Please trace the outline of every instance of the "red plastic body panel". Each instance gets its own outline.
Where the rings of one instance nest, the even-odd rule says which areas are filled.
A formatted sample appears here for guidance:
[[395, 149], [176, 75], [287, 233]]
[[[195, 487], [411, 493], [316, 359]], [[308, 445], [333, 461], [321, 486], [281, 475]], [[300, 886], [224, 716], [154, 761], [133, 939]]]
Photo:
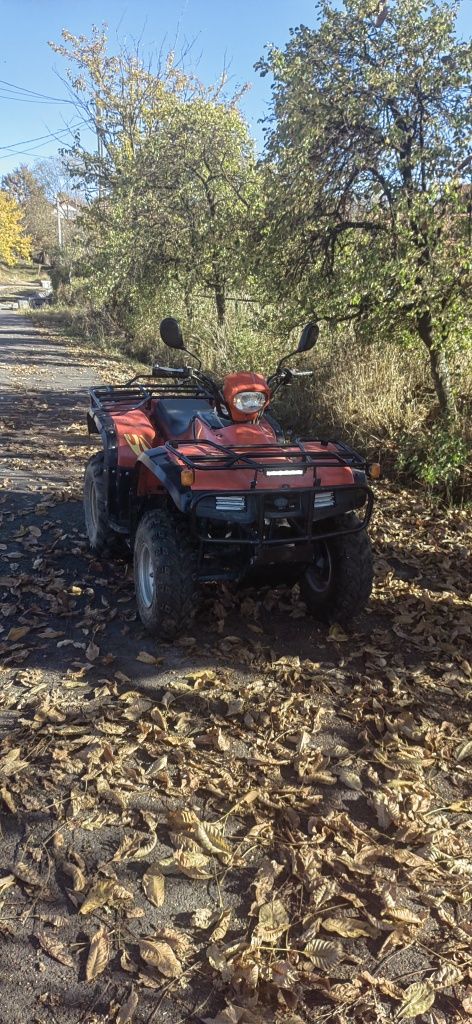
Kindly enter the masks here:
[[110, 413], [115, 427], [118, 449], [118, 468], [133, 468], [140, 454], [144, 451], [155, 446], [160, 443], [156, 436], [156, 431], [143, 409], [136, 409], [125, 412]]
[[[268, 475], [263, 471], [242, 468], [214, 470], [203, 469], [195, 471], [194, 491], [217, 490], [228, 491], [249, 490], [255, 484], [257, 490], [269, 490], [293, 488], [332, 487], [355, 484], [353, 472], [348, 466], [337, 465], [327, 466], [321, 462], [316, 468], [308, 467], [302, 475]], [[185, 446], [184, 452], [186, 456], [203, 455], [215, 460], [215, 466], [225, 458], [224, 454], [219, 458], [217, 451], [198, 444], [199, 439], [234, 448], [250, 457], [255, 445], [271, 445], [270, 455], [275, 457], [272, 468], [289, 469], [293, 464], [285, 447], [278, 442], [275, 432], [269, 423], [262, 419], [257, 422], [240, 422], [215, 430], [197, 417], [188, 433], [188, 440], [195, 438], [195, 444]], [[148, 414], [142, 409], [136, 409], [111, 415], [116, 433], [118, 449], [118, 468], [131, 469], [144, 451], [164, 444], [168, 438], [159, 436]], [[138, 491], [140, 495], [156, 493], [163, 489], [162, 482], [143, 464], [139, 475]], [[304, 447], [309, 454], [336, 452], [336, 444], [323, 445], [307, 441]], [[258, 378], [256, 374], [234, 374], [240, 383], [243, 377]], [[177, 456], [169, 452], [169, 457], [184, 467]], [[301, 455], [297, 459], [299, 467]], [[294, 445], [292, 454], [297, 450]]]

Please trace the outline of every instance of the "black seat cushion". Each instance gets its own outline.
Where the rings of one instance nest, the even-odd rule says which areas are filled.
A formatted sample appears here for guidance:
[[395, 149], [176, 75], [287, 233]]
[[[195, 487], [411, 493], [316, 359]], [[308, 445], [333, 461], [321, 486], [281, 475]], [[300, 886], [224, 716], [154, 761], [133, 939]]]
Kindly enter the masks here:
[[203, 398], [176, 398], [157, 399], [154, 410], [154, 417], [157, 425], [166, 440], [176, 439], [189, 431], [192, 421], [198, 413], [207, 412], [211, 407], [210, 402]]

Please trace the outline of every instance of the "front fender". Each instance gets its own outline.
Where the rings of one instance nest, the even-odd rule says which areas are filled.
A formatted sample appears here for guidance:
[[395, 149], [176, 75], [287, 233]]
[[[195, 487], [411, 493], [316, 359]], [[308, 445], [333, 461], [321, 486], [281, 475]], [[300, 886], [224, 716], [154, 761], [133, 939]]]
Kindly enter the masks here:
[[[171, 460], [165, 447], [158, 447], [153, 449], [148, 449], [140, 455], [137, 461], [137, 467], [139, 473], [139, 466], [143, 466], [154, 477], [158, 479], [170, 496], [179, 510], [184, 513], [189, 510], [191, 499], [191, 488], [181, 485], [181, 467]], [[138, 476], [137, 495], [143, 497], [146, 493], [146, 486], [141, 489], [140, 480]]]

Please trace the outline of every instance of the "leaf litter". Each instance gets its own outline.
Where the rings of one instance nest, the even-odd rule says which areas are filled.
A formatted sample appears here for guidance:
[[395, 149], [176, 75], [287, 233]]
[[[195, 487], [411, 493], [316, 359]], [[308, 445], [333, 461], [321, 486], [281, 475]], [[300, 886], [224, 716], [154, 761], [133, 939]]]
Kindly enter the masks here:
[[[218, 1024], [428, 1020], [432, 1010], [438, 1023], [463, 1020], [471, 1003], [472, 868], [470, 780], [472, 737], [468, 707], [472, 691], [469, 526], [466, 510], [439, 510], [416, 493], [383, 486], [374, 523], [377, 583], [370, 610], [358, 629], [314, 627], [293, 590], [235, 594], [223, 586], [208, 598], [204, 628], [196, 620], [192, 636], [181, 638], [171, 660], [165, 648], [156, 652], [137, 627], [124, 563], [106, 567], [85, 554], [81, 529], [60, 525], [54, 510], [73, 496], [85, 452], [72, 445], [66, 450], [78, 472], [69, 485], [36, 502], [33, 526], [0, 512], [9, 533], [0, 601], [1, 709], [5, 724], [0, 754], [0, 794], [3, 810], [12, 823], [25, 817], [33, 826], [0, 879], [0, 929], [8, 935], [16, 917], [33, 948], [64, 967], [66, 976], [115, 986], [113, 1018], [124, 1023], [138, 1018], [149, 992], [154, 999], [172, 990], [188, 1010], [198, 1003], [196, 976], [213, 992], [214, 1010], [202, 1017]], [[128, 661], [117, 656], [108, 632], [112, 621], [131, 649]], [[141, 693], [138, 672], [154, 673], [156, 689]], [[189, 914], [182, 920], [175, 902], [176, 889], [187, 894]], [[39, 665], [43, 653], [58, 665], [55, 683]], [[71, 573], [66, 560], [75, 549], [80, 568]], [[44, 835], [37, 824], [46, 814], [50, 825]]]

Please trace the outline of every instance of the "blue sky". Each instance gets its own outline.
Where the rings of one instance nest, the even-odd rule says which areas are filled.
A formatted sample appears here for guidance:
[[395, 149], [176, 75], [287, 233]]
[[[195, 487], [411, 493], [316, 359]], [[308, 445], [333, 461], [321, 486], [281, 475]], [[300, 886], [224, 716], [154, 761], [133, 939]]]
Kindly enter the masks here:
[[[258, 76], [252, 68], [268, 42], [281, 45], [288, 39], [289, 26], [314, 23], [314, 0], [164, 0], [134, 0], [127, 2], [112, 0], [8, 0], [0, 0], [0, 80], [53, 97], [64, 98], [67, 94], [59, 75], [64, 76], [65, 62], [49, 49], [48, 40], [59, 40], [62, 28], [66, 27], [75, 33], [89, 34], [92, 24], [108, 23], [111, 42], [115, 39], [140, 40], [144, 52], [172, 47], [177, 37], [177, 45], [192, 42], [192, 54], [200, 78], [207, 83], [213, 82], [226, 64], [229, 68], [234, 86], [248, 81], [252, 88], [243, 101], [243, 110], [260, 145], [263, 133], [258, 122], [265, 114], [270, 93], [270, 81]], [[41, 138], [52, 132], [61, 132], [70, 121], [78, 120], [73, 107], [65, 103], [29, 102], [16, 97], [0, 84], [0, 175], [22, 162], [32, 162], [57, 151], [59, 141]], [[458, 32], [464, 37], [472, 35], [472, 0], [462, 0]], [[23, 140], [38, 139], [22, 146]], [[13, 154], [9, 147], [18, 143]]]

